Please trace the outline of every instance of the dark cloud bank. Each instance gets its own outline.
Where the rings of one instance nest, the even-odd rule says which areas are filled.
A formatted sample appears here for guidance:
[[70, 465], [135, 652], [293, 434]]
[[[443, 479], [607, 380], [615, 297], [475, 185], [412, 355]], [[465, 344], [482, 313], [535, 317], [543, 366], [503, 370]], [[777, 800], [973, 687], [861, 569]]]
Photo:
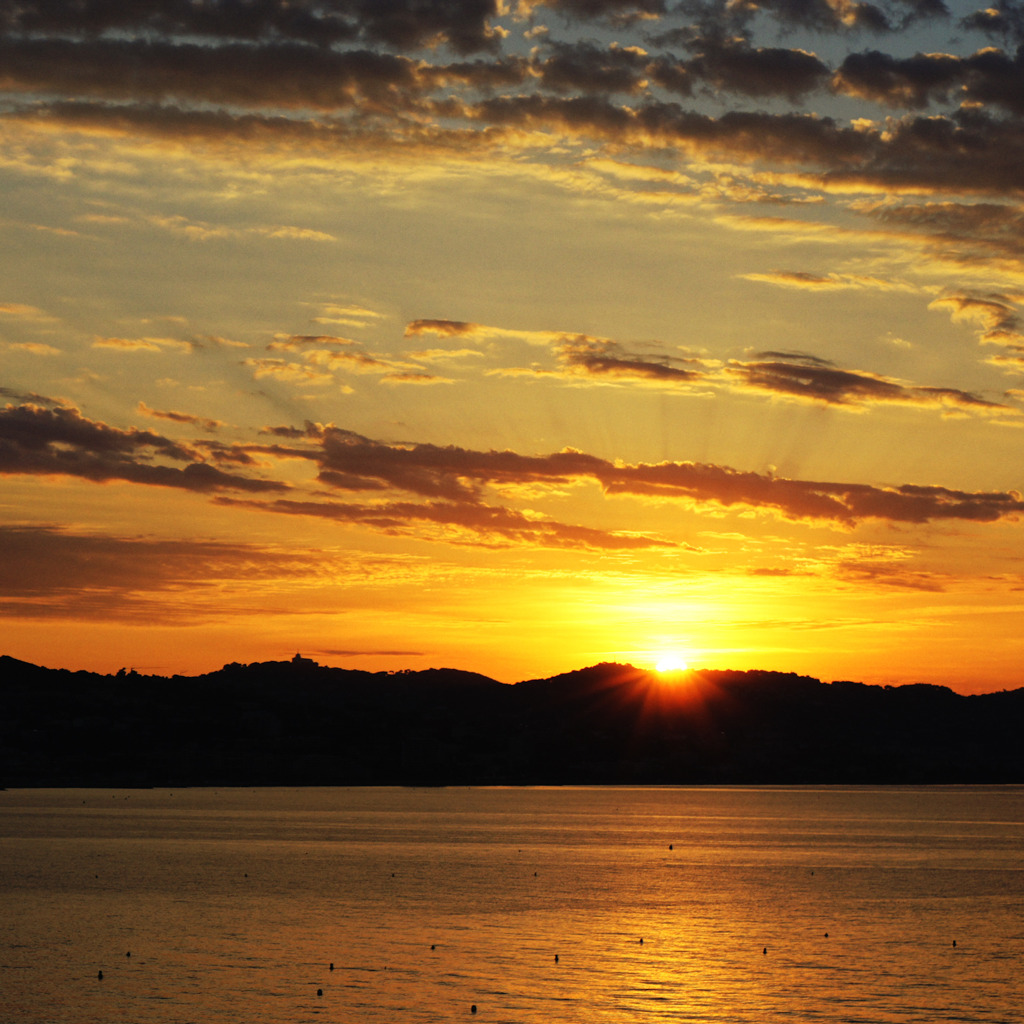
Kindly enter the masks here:
[[[525, 2], [502, 12], [489, 0], [335, 0], [325, 3], [260, 0], [238, 3], [156, 0], [143, 4], [29, 2], [0, 4], [0, 59], [10, 118], [167, 137], [323, 147], [442, 144], [458, 151], [502, 142], [508, 129], [526, 128], [637, 149], [671, 147], [686, 155], [710, 154], [814, 174], [823, 186], [1020, 195], [1024, 82], [1021, 9], [1010, 2], [955, 20], [941, 0], [883, 4], [805, 0], [689, 3]], [[925, 23], [942, 26], [966, 51], [902, 54], [895, 50], [904, 34]], [[839, 40], [849, 52], [834, 64], [805, 48], [778, 44], [796, 29]], [[834, 99], [872, 104], [878, 123], [820, 114], [813, 105]], [[592, 33], [602, 25], [624, 35], [621, 42], [597, 42]], [[542, 28], [524, 48], [521, 36], [531, 26]], [[724, 102], [731, 108], [718, 114], [699, 109]], [[792, 110], [765, 109], [776, 101]]]
[[[25, 403], [0, 409], [0, 475], [54, 475], [94, 482], [173, 487], [210, 495], [218, 502], [289, 515], [312, 516], [399, 534], [427, 526], [448, 526], [464, 530], [467, 537], [447, 536], [453, 542], [542, 544], [547, 546], [617, 549], [672, 546], [670, 541], [637, 533], [604, 531], [523, 514], [501, 498], [502, 490], [526, 485], [555, 488], [592, 483], [609, 495], [772, 512], [794, 520], [824, 521], [847, 527], [869, 520], [911, 523], [952, 520], [988, 523], [1017, 518], [1024, 510], [1024, 500], [1018, 492], [971, 492], [939, 486], [910, 484], [887, 487], [829, 481], [806, 481], [694, 462], [616, 463], [573, 449], [542, 455], [416, 443], [384, 443], [335, 426], [275, 430], [292, 443], [221, 445], [207, 441], [184, 443], [145, 430], [116, 428], [85, 418], [77, 409]], [[272, 464], [277, 459], [301, 459], [315, 466], [320, 488], [303, 492], [246, 464]], [[372, 501], [338, 501], [337, 493], [368, 496]], [[240, 499], [237, 492], [278, 497]], [[230, 471], [217, 467], [216, 460], [231, 465]]]

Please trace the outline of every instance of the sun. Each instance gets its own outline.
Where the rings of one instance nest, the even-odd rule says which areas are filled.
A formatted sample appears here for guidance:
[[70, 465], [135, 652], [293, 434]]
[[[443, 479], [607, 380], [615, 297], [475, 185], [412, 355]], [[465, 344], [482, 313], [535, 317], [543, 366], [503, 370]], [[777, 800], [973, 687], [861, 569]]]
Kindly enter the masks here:
[[658, 673], [672, 673], [685, 671], [688, 667], [686, 662], [680, 655], [673, 653], [662, 656], [655, 666]]

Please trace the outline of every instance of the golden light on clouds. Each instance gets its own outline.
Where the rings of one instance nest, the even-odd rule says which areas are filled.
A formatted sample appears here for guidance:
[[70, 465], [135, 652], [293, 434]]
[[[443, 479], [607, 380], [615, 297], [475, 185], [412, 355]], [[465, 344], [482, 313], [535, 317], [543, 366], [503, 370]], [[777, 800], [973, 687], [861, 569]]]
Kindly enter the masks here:
[[30, 661], [111, 670], [130, 662], [169, 672], [306, 652], [330, 663], [376, 668], [449, 664], [513, 681], [613, 659], [651, 666], [670, 656], [712, 668], [762, 668], [876, 682], [942, 682], [967, 691], [1017, 685], [1024, 578], [1024, 386], [1021, 28], [1010, 10], [939, 4], [662, 4], [628, 0], [358, 4], [267, 1], [257, 19], [219, 2], [54, 8], [28, 0], [0, 20], [5, 75], [0, 158], [7, 263], [0, 291], [0, 440], [3, 651]]

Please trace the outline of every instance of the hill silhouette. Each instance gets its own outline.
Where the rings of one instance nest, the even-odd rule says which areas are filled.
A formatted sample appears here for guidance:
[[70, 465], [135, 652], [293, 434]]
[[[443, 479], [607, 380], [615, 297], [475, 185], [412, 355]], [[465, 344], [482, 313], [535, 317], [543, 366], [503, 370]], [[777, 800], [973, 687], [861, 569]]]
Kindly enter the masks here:
[[1024, 689], [966, 696], [936, 685], [876, 686], [764, 671], [695, 671], [665, 677], [630, 666], [606, 663], [552, 677], [508, 685], [478, 674], [450, 669], [377, 673], [324, 667], [297, 655], [292, 661], [237, 664], [197, 676], [110, 675], [49, 669], [2, 656], [0, 662], [0, 786], [375, 785], [818, 783], [1024, 783]]

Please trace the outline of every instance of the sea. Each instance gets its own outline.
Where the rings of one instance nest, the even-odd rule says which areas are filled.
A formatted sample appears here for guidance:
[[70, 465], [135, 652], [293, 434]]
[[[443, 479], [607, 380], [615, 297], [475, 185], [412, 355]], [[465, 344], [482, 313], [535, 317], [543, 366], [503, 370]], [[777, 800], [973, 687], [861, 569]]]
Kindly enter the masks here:
[[501, 1022], [505, 1024], [631, 1024], [635, 1022], [855, 1024], [1024, 1021], [1024, 787], [434, 788], [0, 790], [0, 1024], [222, 1024]]

